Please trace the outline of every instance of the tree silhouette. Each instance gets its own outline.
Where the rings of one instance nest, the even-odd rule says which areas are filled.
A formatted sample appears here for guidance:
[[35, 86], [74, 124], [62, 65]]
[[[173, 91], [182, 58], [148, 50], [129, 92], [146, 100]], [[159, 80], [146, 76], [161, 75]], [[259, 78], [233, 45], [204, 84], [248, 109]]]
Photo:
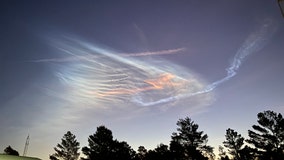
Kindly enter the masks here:
[[252, 128], [256, 131], [248, 130], [249, 140], [248, 138], [247, 142], [255, 146], [256, 150], [257, 148], [256, 154], [258, 154], [259, 158], [265, 160], [269, 159], [272, 160], [277, 160], [284, 159], [284, 121], [282, 115], [272, 111], [268, 110], [269, 111], [259, 112], [257, 116], [259, 125], [253, 125]]
[[218, 159], [223, 160], [229, 160], [229, 158], [226, 154], [226, 150], [225, 152], [224, 147], [220, 146], [219, 145], [218, 151], [219, 149], [219, 156], [220, 158]]
[[240, 155], [240, 159], [243, 160], [251, 160], [255, 158], [255, 149], [252, 148], [246, 145], [239, 151]]
[[88, 160], [113, 160], [118, 159], [129, 160], [133, 159], [135, 155], [135, 151], [125, 142], [120, 142], [116, 140], [113, 140], [113, 138], [112, 131], [108, 129], [104, 126], [98, 126], [95, 134], [89, 136], [88, 143], [89, 143], [89, 147], [83, 147], [82, 149], [83, 155], [84, 153], [87, 157], [81, 159]]
[[240, 151], [244, 143], [244, 138], [242, 136], [232, 129], [228, 128], [226, 131], [226, 135], [225, 136], [226, 140], [223, 143], [225, 147], [229, 149], [229, 153], [232, 155], [235, 160], [241, 160], [241, 158]]
[[161, 144], [158, 145], [154, 150], [150, 150], [146, 153], [145, 158], [145, 160], [171, 160], [174, 158], [171, 155], [171, 153], [169, 149], [167, 148], [170, 148], [166, 145], [161, 143]]
[[50, 155], [49, 158], [51, 160], [60, 160], [54, 156], [55, 155]]
[[185, 154], [186, 150], [184, 146], [181, 144], [179, 139], [181, 139], [176, 137], [174, 139], [173, 137], [170, 143], [170, 150], [173, 158], [174, 156], [175, 160], [180, 160], [184, 159], [186, 155]]
[[78, 152], [80, 148], [79, 145], [80, 145], [78, 141], [77, 143], [76, 137], [77, 136], [73, 135], [69, 130], [63, 137], [61, 140], [61, 144], [57, 144], [57, 145], [54, 149], [56, 153], [50, 156], [50, 159], [53, 160], [61, 160], [59, 159], [66, 160], [77, 160], [79, 157], [80, 153]]
[[198, 124], [196, 124], [188, 117], [184, 118], [186, 119], [180, 119], [177, 123], [178, 126], [177, 131], [179, 132], [174, 132], [171, 137], [172, 139], [170, 145], [170, 149], [173, 155], [176, 159], [196, 159], [200, 160], [207, 159], [209, 158], [203, 155], [208, 154], [213, 155], [213, 148], [209, 146], [206, 145], [208, 141], [208, 137], [207, 134], [203, 134], [203, 131], [198, 131]]
[[113, 138], [111, 130], [108, 129], [104, 126], [100, 126], [96, 128], [98, 129], [97, 130], [95, 134], [89, 136], [88, 140], [89, 144], [89, 147], [83, 147], [82, 150], [83, 154], [84, 154], [87, 156], [86, 160], [91, 160], [96, 159], [100, 160], [113, 158], [110, 156], [112, 156]]
[[115, 159], [117, 159], [130, 160], [135, 158], [136, 152], [124, 141], [120, 142], [116, 140], [115, 139], [114, 144], [113, 150]]
[[15, 150], [10, 146], [6, 147], [4, 150], [5, 154], [12, 155], [19, 156], [19, 155], [18, 151]]
[[162, 143], [155, 148], [155, 152], [157, 153], [158, 157], [157, 159], [160, 160], [170, 160], [172, 159], [170, 150], [169, 149], [168, 145], [162, 144]]
[[[198, 130], [199, 126], [187, 116], [185, 119], [179, 119], [177, 122], [177, 132], [173, 132], [171, 138], [170, 145], [160, 144], [155, 149], [147, 151], [144, 146], [140, 146], [137, 153], [124, 141], [121, 142], [113, 138], [112, 131], [104, 126], [99, 126], [94, 134], [89, 136], [88, 141], [88, 146], [83, 147], [82, 151], [85, 156], [82, 160], [203, 160], [214, 159], [213, 147], [207, 145], [208, 137], [203, 131]], [[265, 111], [257, 114], [259, 125], [253, 125], [252, 127], [255, 131], [249, 130], [249, 139], [245, 140], [242, 136], [232, 129], [228, 127], [225, 137], [226, 139], [223, 143], [231, 155], [233, 160], [284, 160], [284, 120], [281, 114], [278, 114], [272, 111]], [[77, 160], [79, 156], [79, 142], [76, 141], [76, 137], [69, 131], [63, 136], [61, 144], [59, 144], [54, 148], [56, 153], [50, 156], [50, 160]], [[219, 160], [230, 160], [223, 147], [219, 145]], [[4, 150], [6, 154], [19, 155], [17, 151], [13, 150], [10, 146]], [[250, 143], [254, 148], [244, 144], [244, 141]]]
[[140, 160], [144, 160], [146, 156], [147, 152], [147, 149], [143, 146], [139, 146], [137, 152], [138, 150], [138, 152], [135, 157], [137, 157], [134, 159]]

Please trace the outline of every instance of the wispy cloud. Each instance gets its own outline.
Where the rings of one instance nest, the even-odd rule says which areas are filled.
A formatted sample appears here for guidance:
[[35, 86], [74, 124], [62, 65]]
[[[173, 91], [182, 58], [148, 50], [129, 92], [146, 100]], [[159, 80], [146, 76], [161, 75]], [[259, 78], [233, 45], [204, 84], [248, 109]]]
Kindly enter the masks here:
[[[106, 56], [100, 55], [98, 55], [95, 53], [90, 52], [87, 56], [85, 55], [83, 56], [75, 54], [77, 53], [72, 53], [68, 50], [61, 48], [62, 51], [71, 55], [70, 57], [60, 58], [41, 59], [29, 61], [32, 62], [66, 62], [79, 61], [89, 59], [96, 59], [105, 57]], [[177, 49], [162, 50], [158, 51], [154, 51], [150, 52], [150, 51], [145, 52], [133, 53], [116, 53], [119, 55], [123, 57], [131, 57], [150, 56], [166, 55], [175, 54], [179, 54], [184, 52], [181, 52], [187, 50], [184, 48], [175, 48]]]
[[273, 21], [269, 19], [265, 19], [258, 29], [249, 35], [240, 48], [239, 48], [232, 61], [226, 70], [227, 71], [227, 75], [223, 78], [214, 82], [207, 86], [205, 90], [202, 92], [210, 92], [223, 83], [229, 80], [233, 77], [236, 76], [239, 69], [247, 57], [254, 53], [255, 53], [261, 50], [270, 39], [275, 31], [275, 27]]

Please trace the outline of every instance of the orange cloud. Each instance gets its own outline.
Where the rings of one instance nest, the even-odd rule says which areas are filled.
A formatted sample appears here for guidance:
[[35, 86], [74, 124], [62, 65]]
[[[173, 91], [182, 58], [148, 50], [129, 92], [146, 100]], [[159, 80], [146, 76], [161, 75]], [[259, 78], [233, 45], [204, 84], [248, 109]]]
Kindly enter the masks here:
[[98, 96], [102, 97], [114, 95], [129, 94], [133, 94], [145, 91], [154, 90], [161, 90], [166, 88], [173, 87], [177, 86], [182, 85], [182, 82], [178, 82], [180, 83], [174, 81], [175, 75], [170, 73], [166, 73], [161, 75], [157, 78], [153, 79], [148, 79], [144, 80], [145, 83], [149, 85], [149, 86], [139, 88], [127, 89], [126, 88], [116, 89], [102, 93], [97, 93]]

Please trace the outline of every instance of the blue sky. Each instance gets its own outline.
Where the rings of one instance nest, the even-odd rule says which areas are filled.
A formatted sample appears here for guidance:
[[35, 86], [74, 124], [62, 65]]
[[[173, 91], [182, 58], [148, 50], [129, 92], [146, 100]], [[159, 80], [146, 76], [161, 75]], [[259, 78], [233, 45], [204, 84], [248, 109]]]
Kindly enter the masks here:
[[175, 1], [85, 1], [51, 1], [47, 2], [31, 1], [27, 2], [13, 1], [1, 2], [0, 73], [0, 106], [1, 110], [0, 123], [0, 149], [10, 145], [22, 154], [27, 134], [31, 136], [28, 155], [46, 159], [53, 153], [53, 148], [68, 130], [75, 134], [82, 146], [87, 146], [87, 137], [95, 132], [97, 126], [104, 125], [112, 130], [115, 138], [126, 141], [136, 150], [140, 144], [152, 150], [160, 143], [169, 144], [171, 133], [175, 131], [177, 119], [187, 116], [191, 117], [209, 137], [209, 144], [217, 148], [224, 140], [224, 135], [227, 128], [232, 128], [247, 137], [247, 131], [256, 121], [256, 114], [268, 109], [283, 113], [284, 109], [283, 95], [284, 67], [283, 44], [284, 38], [283, 19], [276, 1], [216, 1], [212, 2], [187, 0]]

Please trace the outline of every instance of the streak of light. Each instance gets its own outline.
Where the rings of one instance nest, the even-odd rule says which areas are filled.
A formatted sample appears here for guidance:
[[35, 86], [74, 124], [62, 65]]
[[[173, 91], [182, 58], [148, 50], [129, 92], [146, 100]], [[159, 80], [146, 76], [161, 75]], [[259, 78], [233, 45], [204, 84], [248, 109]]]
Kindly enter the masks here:
[[[151, 51], [136, 53], [117, 53], [121, 56], [124, 57], [132, 57], [149, 56], [166, 55], [174, 54], [178, 54], [183, 53], [180, 51], [184, 51], [187, 49], [183, 48], [175, 48], [177, 49], [162, 50], [158, 51], [154, 51], [150, 52]], [[60, 58], [41, 59], [30, 61], [33, 62], [63, 62], [78, 61], [88, 59], [93, 59], [102, 58], [105, 56], [100, 56], [91, 54], [88, 56], [83, 56], [75, 55], [72, 53], [70, 57]], [[63, 51], [70, 54], [71, 53], [67, 50], [61, 48]]]

